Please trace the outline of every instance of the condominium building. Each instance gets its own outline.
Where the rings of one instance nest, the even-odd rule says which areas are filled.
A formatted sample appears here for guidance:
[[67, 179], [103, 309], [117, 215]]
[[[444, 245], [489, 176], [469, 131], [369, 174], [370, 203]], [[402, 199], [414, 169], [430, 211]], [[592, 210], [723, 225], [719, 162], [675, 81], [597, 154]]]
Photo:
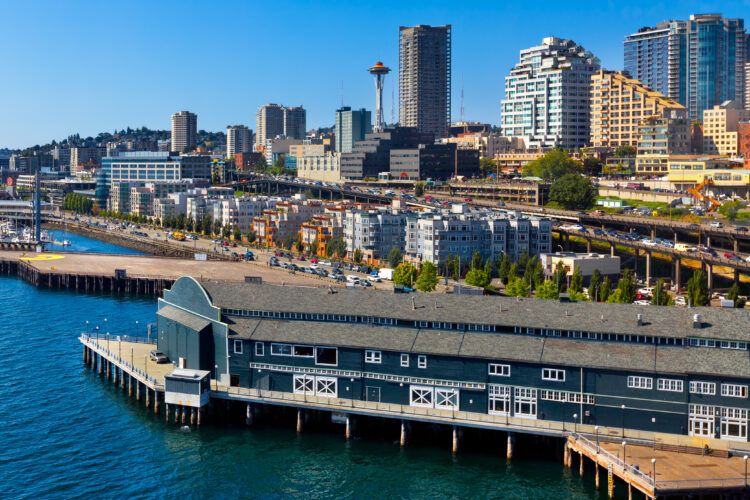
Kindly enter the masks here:
[[750, 120], [750, 111], [743, 110], [740, 102], [734, 101], [727, 101], [719, 105], [715, 105], [712, 109], [703, 110], [703, 153], [710, 155], [720, 155], [735, 156], [739, 154], [739, 122]]
[[218, 200], [216, 207], [218, 217], [214, 220], [219, 220], [223, 226], [234, 228], [238, 228], [242, 234], [246, 234], [252, 227], [252, 222], [255, 217], [261, 216], [264, 210], [273, 210], [276, 205], [276, 201], [271, 198], [263, 196], [250, 196], [236, 197], [232, 196]]
[[226, 156], [229, 158], [233, 158], [238, 154], [252, 152], [253, 150], [252, 130], [243, 125], [235, 125], [233, 126], [228, 126], [226, 132]]
[[371, 116], [371, 112], [363, 108], [358, 110], [353, 110], [349, 107], [343, 107], [336, 110], [335, 121], [335, 151], [341, 153], [351, 152], [355, 142], [364, 140], [366, 135], [372, 131]]
[[743, 104], [745, 92], [746, 34], [743, 19], [725, 19], [719, 14], [691, 15], [689, 21], [668, 21], [660, 23], [654, 28], [643, 28], [637, 33], [627, 36], [624, 42], [625, 52], [624, 69], [634, 77], [685, 106], [691, 119], [700, 119], [704, 110], [727, 100], [735, 100]]
[[287, 107], [280, 105], [271, 103], [260, 107], [256, 115], [256, 139], [255, 137], [256, 150], [261, 151], [266, 145], [268, 140], [281, 136], [293, 139], [304, 139], [306, 134], [306, 111], [302, 106], [298, 107]]
[[301, 106], [297, 107], [284, 107], [284, 135], [289, 138], [300, 139], [304, 139], [306, 135], [306, 110]]
[[358, 248], [362, 253], [363, 260], [370, 262], [379, 259], [385, 259], [391, 250], [395, 248], [403, 252], [405, 248], [406, 213], [400, 210], [382, 207], [375, 209], [355, 209], [347, 211], [343, 222], [344, 228], [343, 232], [348, 254], [351, 256]]
[[574, 41], [552, 37], [545, 37], [541, 45], [520, 51], [520, 60], [506, 77], [505, 98], [502, 103], [502, 136], [523, 138], [526, 147], [536, 149], [556, 147], [576, 150], [588, 144], [590, 134], [589, 117], [591, 76], [601, 69], [599, 60]]
[[399, 27], [399, 125], [403, 127], [415, 127], [419, 132], [432, 134], [436, 137], [446, 137], [451, 120], [451, 25], [437, 26], [418, 25], [414, 27]]
[[171, 116], [171, 150], [181, 153], [194, 148], [197, 144], [197, 115], [187, 111], [181, 111]]
[[343, 206], [335, 206], [333, 207], [326, 207], [323, 214], [313, 216], [310, 221], [303, 223], [300, 228], [300, 239], [304, 247], [304, 251], [310, 251], [316, 255], [321, 256], [326, 256], [326, 245], [333, 239], [343, 238], [343, 223], [347, 208]]
[[668, 116], [686, 118], [686, 108], [678, 103], [653, 90], [622, 72], [600, 70], [591, 77], [591, 117], [590, 144], [594, 147], [603, 147], [614, 148], [627, 145], [635, 147], [638, 143], [638, 126], [645, 118]]
[[298, 233], [302, 223], [323, 212], [323, 205], [318, 201], [286, 201], [276, 203], [275, 209], [263, 210], [261, 214], [252, 219], [253, 230], [255, 231], [257, 240], [268, 247], [281, 246], [285, 239]]
[[738, 123], [738, 142], [739, 154], [745, 158], [750, 158], [750, 121], [747, 121]]

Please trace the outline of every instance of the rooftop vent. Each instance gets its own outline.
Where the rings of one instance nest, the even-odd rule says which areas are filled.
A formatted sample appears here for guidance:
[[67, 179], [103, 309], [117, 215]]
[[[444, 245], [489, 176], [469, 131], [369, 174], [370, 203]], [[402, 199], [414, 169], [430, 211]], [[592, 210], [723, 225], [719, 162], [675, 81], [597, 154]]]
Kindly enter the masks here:
[[643, 321], [642, 314], [637, 314], [637, 324], [638, 326], [642, 326], [643, 325]]
[[693, 317], [693, 328], [702, 328], [702, 322], [701, 315], [699, 314], [694, 314]]

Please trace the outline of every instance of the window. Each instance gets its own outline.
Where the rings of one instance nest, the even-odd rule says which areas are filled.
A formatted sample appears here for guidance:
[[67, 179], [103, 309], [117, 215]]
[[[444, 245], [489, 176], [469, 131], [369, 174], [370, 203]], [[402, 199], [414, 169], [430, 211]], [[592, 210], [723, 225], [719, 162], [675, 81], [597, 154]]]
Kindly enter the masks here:
[[400, 357], [400, 363], [401, 367], [409, 367], [409, 354], [403, 353], [402, 353]]
[[426, 407], [433, 408], [433, 388], [429, 387], [417, 386], [410, 386], [410, 405], [420, 407]]
[[458, 401], [458, 390], [445, 388], [435, 388], [435, 407], [440, 409], [457, 410], [459, 406]]
[[544, 368], [542, 371], [542, 379], [545, 380], [563, 382], [565, 381], [565, 371], [560, 369], [556, 369]]
[[505, 416], [510, 415], [510, 403], [511, 389], [509, 386], [495, 385], [488, 385], [488, 413], [495, 415], [503, 415]]
[[426, 368], [427, 366], [427, 356], [425, 355], [419, 355], [418, 358], [418, 368]]
[[366, 350], [365, 353], [365, 362], [368, 363], [380, 364], [382, 360], [382, 355], [380, 351]]
[[726, 439], [742, 441], [747, 441], [747, 429], [748, 425], [747, 410], [736, 408], [720, 408], [720, 426], [721, 438]]
[[243, 352], [243, 348], [242, 341], [240, 340], [234, 340], [233, 345], [235, 354], [242, 354]]
[[258, 356], [264, 356], [264, 343], [260, 342], [256, 342], [255, 345], [255, 355]]
[[689, 407], [689, 436], [712, 437], [714, 436], [714, 426], [715, 408], [707, 405], [699, 405], [691, 404]]
[[316, 364], [321, 365], [326, 365], [337, 366], [337, 348], [333, 347], [315, 347]]
[[628, 376], [627, 383], [627, 387], [631, 388], [644, 389], [653, 389], [653, 379], [650, 377]]
[[657, 381], [657, 389], [661, 391], [679, 392], [683, 392], [683, 381], [675, 379], [665, 379], [659, 378]]
[[536, 418], [537, 402], [537, 392], [535, 389], [521, 388], [514, 388], [514, 416], [522, 418]]
[[488, 373], [491, 375], [503, 376], [508, 377], [510, 376], [510, 365], [491, 363], [488, 366]]
[[699, 394], [714, 395], [716, 391], [715, 390], [715, 383], [703, 382], [699, 382], [695, 381], [690, 383], [689, 387], [690, 393]]
[[298, 345], [294, 345], [293, 350], [295, 357], [308, 357], [312, 358], [314, 354], [314, 348], [311, 346]]
[[282, 356], [292, 356], [292, 344], [283, 344], [271, 343], [271, 355]]
[[742, 398], [747, 398], [747, 385], [729, 384], [721, 384], [721, 394], [722, 396]]
[[299, 374], [295, 374], [293, 378], [293, 392], [297, 394], [312, 395], [322, 397], [336, 397], [337, 393], [337, 379], [334, 377], [325, 377]]

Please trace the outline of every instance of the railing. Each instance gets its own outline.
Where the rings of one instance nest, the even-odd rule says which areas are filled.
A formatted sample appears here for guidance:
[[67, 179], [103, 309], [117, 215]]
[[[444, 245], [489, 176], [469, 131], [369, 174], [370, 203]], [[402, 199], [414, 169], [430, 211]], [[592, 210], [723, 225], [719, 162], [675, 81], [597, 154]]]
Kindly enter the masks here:
[[574, 434], [572, 437], [580, 447], [586, 449], [590, 454], [603, 456], [613, 467], [618, 469], [624, 474], [629, 474], [638, 482], [644, 486], [651, 489], [655, 489], [655, 483], [654, 478], [629, 464], [622, 459], [603, 449], [598, 445], [580, 435]]
[[95, 349], [100, 355], [104, 355], [107, 359], [114, 362], [126, 370], [141, 377], [152, 384], [155, 388], [160, 385], [157, 380], [157, 379], [147, 373], [146, 371], [135, 366], [131, 363], [123, 359], [118, 355], [111, 351], [105, 346], [99, 343], [99, 339], [90, 336], [86, 334], [81, 334], [81, 341], [86, 345]]
[[657, 487], [660, 492], [668, 490], [684, 490], [691, 491], [701, 489], [714, 489], [737, 488], [742, 487], [747, 485], [747, 480], [743, 477], [738, 477], [734, 478], [720, 478], [698, 479], [670, 480], [661, 480], [657, 481]]

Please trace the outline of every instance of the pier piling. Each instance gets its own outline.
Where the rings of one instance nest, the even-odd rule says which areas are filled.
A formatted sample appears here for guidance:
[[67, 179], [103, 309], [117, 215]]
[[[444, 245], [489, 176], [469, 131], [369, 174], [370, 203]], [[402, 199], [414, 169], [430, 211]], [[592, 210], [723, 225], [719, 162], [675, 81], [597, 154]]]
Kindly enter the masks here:
[[400, 446], [405, 446], [407, 441], [407, 424], [405, 420], [401, 420], [400, 441]]
[[175, 424], [178, 424], [179, 422], [180, 414], [181, 410], [181, 406], [180, 405], [176, 405], [175, 408]]
[[599, 465], [595, 462], [594, 464], [595, 468], [595, 486], [598, 490], [600, 486], [600, 469]]
[[345, 432], [346, 440], [349, 440], [351, 437], [351, 415], [347, 414], [345, 425], [346, 423], [346, 428]]
[[250, 426], [253, 422], [253, 413], [252, 404], [248, 403], [246, 407], [246, 425]]
[[195, 408], [191, 408], [190, 412], [190, 425], [193, 426], [195, 425], [196, 421], [196, 410]]
[[579, 475], [582, 476], [583, 476], [584, 470], [584, 458], [583, 453], [579, 453]]
[[512, 458], [513, 454], [514, 442], [515, 438], [513, 433], [509, 432], [508, 431], [507, 440], [507, 444], [506, 457], [509, 461]]
[[297, 433], [301, 433], [302, 432], [303, 424], [303, 410], [298, 408], [297, 413]]
[[133, 379], [131, 375], [128, 375], [128, 396], [130, 397], [134, 396], [133, 395], [132, 385]]
[[186, 412], [187, 414], [187, 408], [185, 407], [181, 407], [181, 423], [183, 426], [186, 422], [187, 418]]
[[169, 404], [166, 404], [165, 407], [165, 419], [168, 424], [169, 421], [170, 413], [170, 409]]
[[459, 448], [459, 436], [458, 431], [459, 433], [458, 427], [454, 425], [452, 429], [452, 453], [457, 453]]
[[203, 410], [203, 408], [199, 408], [197, 411], [197, 426], [201, 426]]
[[135, 381], [136, 391], [136, 400], [140, 402], [141, 398], [141, 385], [139, 381], [137, 380]]
[[153, 402], [154, 414], [158, 415], [160, 406], [158, 393], [154, 390], [153, 393]]
[[145, 395], [145, 400], [146, 408], [150, 408], [150, 390], [146, 385], [145, 388], [145, 392], [144, 397]]

